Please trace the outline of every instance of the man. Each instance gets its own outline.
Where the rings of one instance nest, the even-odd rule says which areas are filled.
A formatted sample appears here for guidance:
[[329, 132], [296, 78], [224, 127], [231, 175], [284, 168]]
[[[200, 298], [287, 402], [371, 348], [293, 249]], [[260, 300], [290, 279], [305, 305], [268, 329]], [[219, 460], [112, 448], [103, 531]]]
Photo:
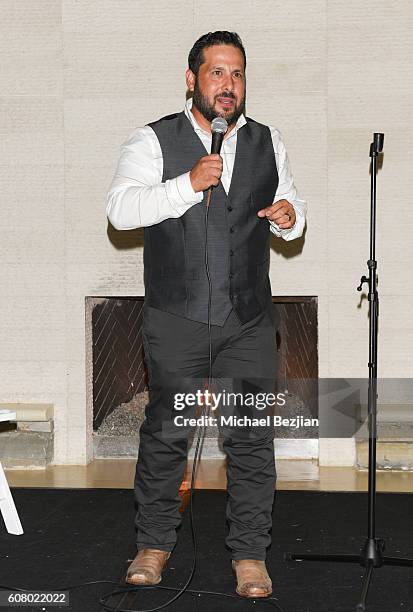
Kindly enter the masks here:
[[[288, 241], [300, 236], [305, 225], [306, 203], [298, 198], [279, 131], [245, 118], [245, 51], [238, 34], [218, 31], [198, 38], [191, 51], [185, 80], [193, 98], [187, 101], [184, 111], [135, 130], [123, 145], [118, 168], [108, 194], [107, 215], [113, 226], [120, 231], [145, 226], [144, 264], [145, 270], [145, 300], [143, 338], [149, 377], [150, 400], [140, 432], [140, 446], [135, 478], [137, 545], [138, 554], [128, 570], [127, 581], [133, 584], [157, 584], [176, 541], [176, 528], [180, 525], [179, 490], [186, 466], [189, 429], [174, 426], [176, 396], [200, 389], [209, 372], [208, 283], [205, 265], [205, 206], [209, 187], [214, 186], [208, 221], [208, 261], [212, 287], [210, 318], [211, 323], [213, 380], [229, 380], [233, 390], [270, 392], [274, 391], [276, 362], [275, 330], [268, 273], [270, 231]], [[235, 426], [223, 429], [227, 466], [228, 493], [227, 516], [230, 531], [226, 539], [237, 580], [237, 593], [246, 597], [267, 597], [273, 590], [265, 565], [266, 551], [271, 542], [272, 512], [275, 486], [274, 429], [269, 426], [243, 428]], [[229, 125], [220, 155], [211, 155], [211, 121], [217, 116], [223, 116]], [[181, 415], [195, 415], [189, 405]]]

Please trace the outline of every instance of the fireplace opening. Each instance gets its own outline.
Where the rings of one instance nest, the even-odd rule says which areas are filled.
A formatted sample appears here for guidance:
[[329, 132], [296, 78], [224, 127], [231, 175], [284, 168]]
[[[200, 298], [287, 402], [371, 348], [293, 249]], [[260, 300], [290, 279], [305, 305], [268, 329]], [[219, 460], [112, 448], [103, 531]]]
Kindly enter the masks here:
[[[147, 376], [142, 339], [143, 307], [143, 297], [86, 297], [87, 377], [88, 381], [87, 404], [93, 415], [93, 437], [94, 457], [137, 457], [139, 443], [139, 428], [145, 416], [145, 408], [149, 400]], [[274, 307], [278, 314], [277, 345], [278, 357], [276, 366], [277, 391], [285, 394], [286, 404], [277, 412], [284, 417], [318, 418], [317, 390], [318, 364], [317, 296], [285, 296], [273, 298]], [[212, 457], [222, 455], [216, 427], [207, 427], [203, 454]], [[284, 427], [276, 437], [285, 438], [318, 438], [317, 428], [304, 426], [297, 429]]]

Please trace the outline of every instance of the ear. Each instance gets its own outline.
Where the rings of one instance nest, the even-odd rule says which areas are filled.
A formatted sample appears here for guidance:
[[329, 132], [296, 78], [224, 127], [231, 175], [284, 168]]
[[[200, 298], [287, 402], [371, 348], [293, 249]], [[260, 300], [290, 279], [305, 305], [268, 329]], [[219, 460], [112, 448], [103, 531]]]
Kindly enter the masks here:
[[188, 68], [186, 71], [186, 84], [189, 91], [193, 92], [195, 87], [196, 75]]

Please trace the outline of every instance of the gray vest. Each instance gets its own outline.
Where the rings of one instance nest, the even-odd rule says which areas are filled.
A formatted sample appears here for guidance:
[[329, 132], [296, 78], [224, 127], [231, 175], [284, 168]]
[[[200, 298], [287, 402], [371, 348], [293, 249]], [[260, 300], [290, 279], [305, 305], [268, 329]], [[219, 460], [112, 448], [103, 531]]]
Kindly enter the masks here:
[[[268, 220], [257, 217], [257, 211], [272, 203], [278, 184], [278, 175], [270, 131], [268, 127], [247, 118], [247, 123], [237, 132], [237, 147], [231, 185], [227, 195], [221, 183], [213, 190], [208, 222], [208, 250], [209, 268], [212, 284], [211, 324], [222, 325], [233, 307], [241, 322], [245, 323], [266, 310], [272, 310], [271, 290], [268, 276], [270, 232]], [[203, 201], [193, 206], [180, 218], [167, 220], [144, 229], [144, 258], [145, 302], [150, 306], [196, 321], [208, 323], [208, 282], [205, 267], [205, 206], [207, 191], [205, 191]], [[159, 140], [163, 157], [163, 182], [189, 171], [198, 159], [208, 154], [184, 112], [168, 116], [149, 124]]]

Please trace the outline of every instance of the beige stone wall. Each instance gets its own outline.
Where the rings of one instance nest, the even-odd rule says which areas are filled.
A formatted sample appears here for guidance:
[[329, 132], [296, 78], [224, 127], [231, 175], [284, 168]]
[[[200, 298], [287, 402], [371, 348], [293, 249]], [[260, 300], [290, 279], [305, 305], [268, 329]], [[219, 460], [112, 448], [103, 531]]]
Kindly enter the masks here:
[[308, 200], [309, 210], [305, 240], [289, 245], [273, 241], [271, 276], [274, 295], [319, 295], [319, 352], [321, 376], [365, 376], [367, 359], [367, 300], [358, 308], [360, 294], [355, 290], [361, 275], [367, 272], [369, 203], [368, 150], [373, 131], [385, 132], [385, 161], [379, 177], [378, 228], [377, 250], [381, 301], [379, 373], [383, 376], [411, 376], [413, 364], [411, 310], [413, 279], [411, 272], [413, 219], [411, 154], [413, 93], [412, 58], [413, 4], [408, 0], [311, 0], [254, 0], [147, 2], [136, 0], [3, 0], [1, 4], [0, 69], [0, 169], [1, 179], [0, 252], [1, 402], [54, 402], [56, 430], [55, 463], [83, 463], [90, 459], [90, 416], [86, 412], [85, 296], [134, 295], [143, 293], [141, 232], [117, 232], [109, 228], [105, 215], [105, 195], [115, 168], [120, 145], [135, 127], [183, 107], [185, 93], [184, 72], [188, 50], [199, 35], [214, 28], [239, 31], [247, 48], [248, 115], [279, 128], [284, 136], [301, 196]]

